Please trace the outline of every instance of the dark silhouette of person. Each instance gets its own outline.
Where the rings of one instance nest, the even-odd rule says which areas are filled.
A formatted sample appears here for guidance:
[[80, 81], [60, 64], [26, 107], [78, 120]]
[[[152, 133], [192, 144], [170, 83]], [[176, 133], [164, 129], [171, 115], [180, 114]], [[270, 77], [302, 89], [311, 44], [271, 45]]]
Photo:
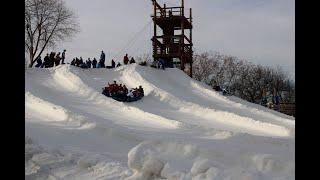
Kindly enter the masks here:
[[88, 68], [92, 68], [91, 67], [92, 62], [91, 61], [89, 57], [86, 63]]
[[112, 63], [112, 68], [115, 68], [116, 64], [114, 60], [112, 58], [111, 65]]
[[47, 67], [53, 67], [55, 63], [55, 52], [51, 52], [49, 58], [50, 62], [49, 60], [49, 66]]
[[62, 60], [61, 64], [65, 64], [64, 59], [65, 61], [65, 56], [66, 50], [64, 49], [62, 53], [61, 60], [62, 58]]
[[133, 57], [131, 58], [129, 63], [131, 64], [135, 63], [135, 61]]
[[38, 56], [36, 60], [37, 64], [36, 63], [35, 67], [40, 68], [41, 67], [43, 63], [42, 64], [41, 56]]
[[94, 68], [96, 68], [97, 62], [96, 58], [94, 58], [92, 62], [93, 69]]
[[128, 54], [126, 54], [123, 59], [123, 63], [126, 65], [127, 65], [129, 61]]
[[98, 67], [105, 68], [105, 54], [102, 50], [101, 52], [100, 59]]
[[61, 57], [60, 56], [60, 52], [58, 52], [55, 58], [55, 66], [61, 65], [60, 64]]
[[41, 67], [42, 68], [48, 68], [49, 66], [50, 60], [48, 52], [44, 58], [43, 63]]

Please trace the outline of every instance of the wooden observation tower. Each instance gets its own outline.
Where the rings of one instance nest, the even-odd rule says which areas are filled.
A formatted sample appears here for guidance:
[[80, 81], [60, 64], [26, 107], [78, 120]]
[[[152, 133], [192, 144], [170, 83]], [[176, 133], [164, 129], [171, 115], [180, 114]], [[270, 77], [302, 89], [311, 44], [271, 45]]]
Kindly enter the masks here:
[[[193, 48], [192, 37], [192, 10], [190, 7], [190, 14], [188, 19], [185, 15], [184, 8], [184, 0], [181, 0], [181, 6], [177, 7], [167, 7], [165, 3], [162, 8], [157, 2], [157, 0], [152, 0], [153, 4], [153, 13], [152, 17], [154, 25], [154, 34], [152, 38], [153, 53], [153, 57], [154, 61], [155, 61], [161, 58], [166, 62], [166, 67], [174, 67], [174, 64], [178, 65], [184, 71], [187, 65], [189, 65], [189, 76], [192, 77], [192, 67], [193, 53], [192, 46]], [[157, 34], [157, 26], [162, 30], [162, 34], [160, 35]], [[189, 37], [187, 37], [185, 31], [189, 31]]]

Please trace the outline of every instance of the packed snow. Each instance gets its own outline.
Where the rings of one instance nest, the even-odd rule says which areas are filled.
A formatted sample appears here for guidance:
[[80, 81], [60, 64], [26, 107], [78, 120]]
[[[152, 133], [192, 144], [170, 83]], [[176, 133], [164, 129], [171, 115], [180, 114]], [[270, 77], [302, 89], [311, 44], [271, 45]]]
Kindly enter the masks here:
[[[25, 128], [26, 132], [25, 147], [25, 179], [63, 179], [156, 180], [160, 179], [181, 180], [295, 180], [295, 118], [245, 101], [233, 96], [224, 96], [202, 83], [194, 80], [178, 69], [171, 69], [161, 70], [134, 64], [111, 69], [82, 69], [68, 65], [61, 65], [50, 69], [27, 68], [25, 72]], [[116, 101], [101, 94], [102, 88], [109, 82], [115, 81], [132, 88], [142, 85], [145, 95], [140, 101], [125, 103]]]

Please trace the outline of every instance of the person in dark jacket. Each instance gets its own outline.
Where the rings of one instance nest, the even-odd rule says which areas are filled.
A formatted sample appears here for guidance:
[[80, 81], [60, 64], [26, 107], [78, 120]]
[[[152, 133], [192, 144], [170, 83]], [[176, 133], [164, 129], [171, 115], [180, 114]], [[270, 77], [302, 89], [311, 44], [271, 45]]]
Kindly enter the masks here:
[[55, 58], [55, 66], [61, 65], [60, 64], [61, 57], [60, 56], [60, 52], [58, 52]]
[[47, 67], [53, 67], [55, 63], [55, 52], [51, 52], [49, 58], [50, 62], [49, 60], [49, 66]]
[[64, 63], [66, 50], [64, 49], [62, 53], [61, 59], [62, 59], [61, 65], [62, 64], [66, 64]]
[[96, 58], [94, 58], [92, 62], [93, 69], [94, 68], [96, 68], [97, 62]]
[[105, 68], [105, 54], [102, 50], [101, 52], [100, 58], [98, 66], [100, 68]]
[[129, 63], [131, 64], [135, 63], [135, 61], [133, 57], [131, 58]]
[[129, 61], [128, 54], [126, 54], [123, 59], [123, 63], [126, 65], [127, 65]]
[[72, 61], [71, 60], [71, 65], [75, 66], [76, 60], [74, 57]]
[[38, 68], [42, 66], [43, 62], [42, 64], [41, 56], [37, 56], [39, 57], [36, 59], [37, 64], [34, 66]]
[[88, 68], [92, 68], [91, 67], [92, 62], [91, 61], [89, 57], [86, 63]]
[[165, 63], [164, 59], [159, 58], [158, 64], [158, 68], [162, 68], [164, 71], [165, 67]]
[[45, 57], [42, 65], [41, 68], [48, 68], [49, 67], [50, 57], [49, 59], [49, 54], [47, 53]]
[[75, 60], [75, 66], [79, 67], [80, 63], [80, 61], [78, 57], [76, 57]]
[[121, 65], [121, 63], [119, 61], [116, 67], [120, 67]]
[[80, 57], [79, 61], [79, 65], [80, 67], [83, 63], [84, 65], [84, 62], [82, 58], [83, 57]]
[[105, 60], [105, 54], [103, 50], [101, 51], [100, 60], [106, 61]]
[[112, 58], [111, 64], [113, 69], [114, 67], [115, 69], [116, 64], [114, 60]]

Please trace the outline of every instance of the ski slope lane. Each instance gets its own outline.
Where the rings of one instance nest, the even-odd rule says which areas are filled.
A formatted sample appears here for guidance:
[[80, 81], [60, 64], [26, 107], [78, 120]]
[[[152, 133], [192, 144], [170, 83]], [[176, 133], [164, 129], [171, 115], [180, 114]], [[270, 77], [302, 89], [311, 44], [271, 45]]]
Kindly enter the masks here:
[[[205, 179], [203, 177], [222, 179], [237, 179], [238, 175], [242, 179], [268, 179], [272, 177], [290, 179], [294, 170], [294, 138], [295, 122], [294, 118], [239, 99], [235, 97], [225, 97], [213, 91], [207, 86], [190, 78], [178, 69], [166, 69], [165, 71], [136, 65], [130, 65], [112, 69], [82, 69], [67, 65], [63, 65], [47, 69], [28, 68], [25, 73], [26, 77], [25, 109], [26, 113], [26, 136], [46, 149], [44, 157], [53, 157], [54, 164], [65, 164], [65, 168], [53, 166], [54, 171], [40, 170], [48, 166], [39, 162], [39, 154], [34, 154], [32, 148], [29, 153], [36, 157], [26, 159], [26, 168], [31, 179], [43, 178], [43, 176], [70, 179], [74, 177], [78, 179], [151, 179], [161, 178], [166, 179]], [[140, 101], [129, 103], [118, 102], [101, 94], [101, 88], [114, 80], [131, 88], [142, 85], [145, 91], [145, 97]], [[184, 153], [179, 155], [178, 151]]]

